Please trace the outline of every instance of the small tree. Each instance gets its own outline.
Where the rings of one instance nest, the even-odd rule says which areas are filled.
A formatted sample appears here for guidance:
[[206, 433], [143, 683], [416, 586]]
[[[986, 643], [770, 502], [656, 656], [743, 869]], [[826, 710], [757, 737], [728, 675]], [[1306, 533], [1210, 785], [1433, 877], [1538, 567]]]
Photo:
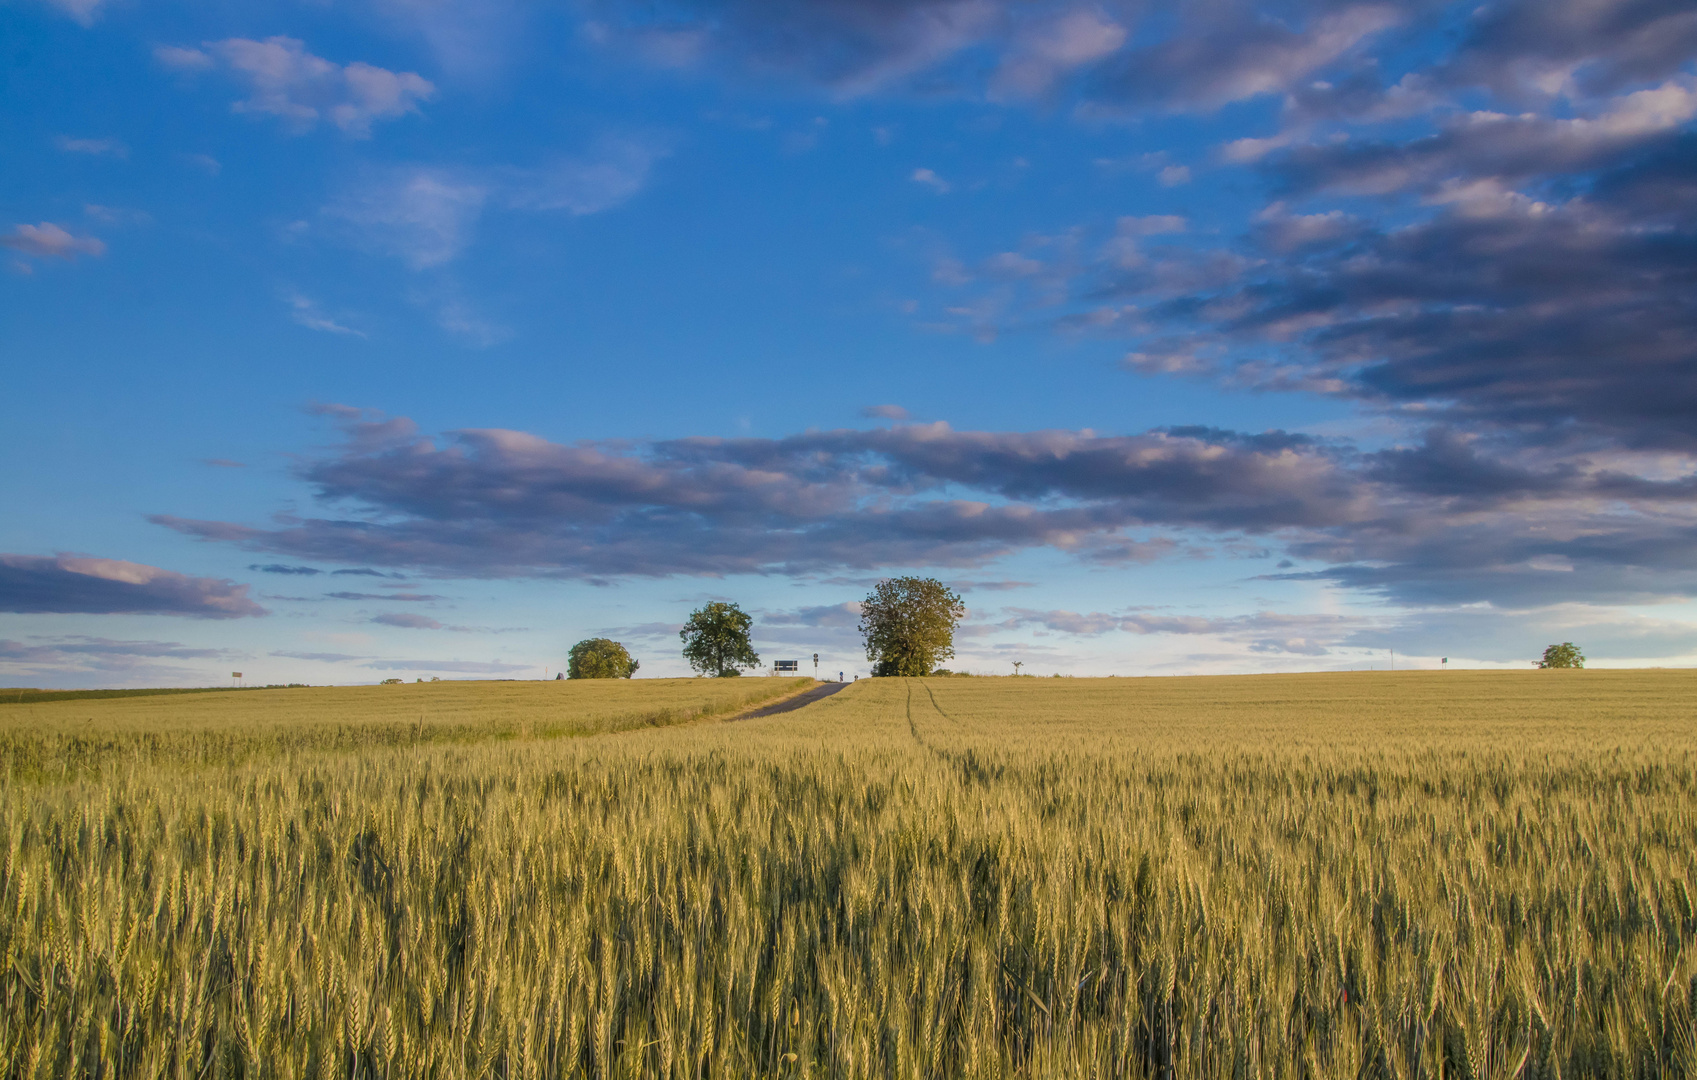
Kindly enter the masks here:
[[750, 641], [752, 618], [733, 603], [711, 602], [692, 613], [679, 637], [684, 641], [683, 656], [693, 669], [714, 677], [739, 677], [743, 668], [752, 668], [760, 665], [760, 657], [753, 651]]
[[874, 676], [922, 676], [931, 674], [941, 660], [954, 656], [953, 641], [954, 628], [967, 611], [961, 597], [939, 581], [929, 578], [905, 577], [881, 581], [863, 602], [859, 625], [868, 659], [874, 661]]
[[1585, 658], [1579, 647], [1570, 642], [1564, 642], [1558, 645], [1551, 645], [1544, 651], [1542, 660], [1534, 662], [1535, 666], [1541, 669], [1567, 668], [1580, 669], [1584, 668]]
[[581, 641], [572, 647], [569, 653], [568, 678], [576, 679], [631, 678], [639, 666], [639, 662], [635, 660], [621, 643], [603, 638], [595, 638]]

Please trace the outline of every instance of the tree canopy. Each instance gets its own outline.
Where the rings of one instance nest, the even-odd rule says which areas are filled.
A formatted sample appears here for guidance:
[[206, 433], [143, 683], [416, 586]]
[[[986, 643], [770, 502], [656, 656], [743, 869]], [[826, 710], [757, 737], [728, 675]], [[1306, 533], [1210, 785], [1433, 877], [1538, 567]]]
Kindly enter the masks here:
[[593, 638], [578, 642], [569, 652], [568, 678], [575, 679], [616, 678], [631, 678], [639, 666], [639, 662], [633, 658], [621, 643], [604, 638]]
[[1542, 660], [1534, 662], [1536, 667], [1544, 669], [1566, 668], [1583, 669], [1585, 658], [1579, 647], [1570, 642], [1564, 642], [1558, 645], [1549, 645], [1544, 652]]
[[940, 661], [954, 656], [953, 632], [967, 610], [960, 596], [933, 578], [904, 577], [880, 581], [863, 602], [859, 626], [869, 660], [873, 661], [874, 676], [924, 676], [932, 673]]
[[684, 643], [683, 656], [693, 669], [714, 677], [739, 677], [742, 668], [756, 667], [761, 663], [750, 642], [751, 617], [732, 602], [710, 602], [693, 613], [679, 635]]

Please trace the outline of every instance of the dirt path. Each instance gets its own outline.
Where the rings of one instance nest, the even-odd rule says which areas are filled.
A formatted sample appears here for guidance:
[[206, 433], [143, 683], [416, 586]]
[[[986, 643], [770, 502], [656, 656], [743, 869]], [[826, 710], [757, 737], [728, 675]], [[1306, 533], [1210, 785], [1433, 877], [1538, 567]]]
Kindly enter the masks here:
[[798, 709], [836, 693], [853, 684], [848, 682], [827, 682], [806, 690], [801, 693], [775, 703], [729, 718], [733, 720], [746, 720], [774, 715]]

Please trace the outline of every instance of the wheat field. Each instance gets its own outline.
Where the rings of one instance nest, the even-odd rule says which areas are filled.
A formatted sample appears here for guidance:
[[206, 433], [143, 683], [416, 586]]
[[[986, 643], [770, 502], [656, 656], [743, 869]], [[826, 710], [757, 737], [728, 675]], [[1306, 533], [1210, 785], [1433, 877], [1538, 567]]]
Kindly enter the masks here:
[[21, 1077], [1697, 1077], [1695, 673], [1578, 671], [1114, 679], [872, 679], [797, 712], [726, 724], [711, 719], [777, 680], [602, 683], [578, 720], [548, 684], [457, 684], [455, 710], [412, 712], [445, 685], [0, 706], [5, 788], [0, 804], [0, 1074]]

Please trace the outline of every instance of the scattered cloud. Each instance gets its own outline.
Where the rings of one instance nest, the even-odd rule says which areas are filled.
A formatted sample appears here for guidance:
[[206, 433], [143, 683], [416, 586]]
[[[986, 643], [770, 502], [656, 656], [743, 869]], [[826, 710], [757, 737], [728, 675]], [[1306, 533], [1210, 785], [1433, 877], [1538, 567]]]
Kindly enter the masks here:
[[948, 194], [952, 189], [951, 185], [931, 169], [922, 167], [914, 169], [909, 178], [914, 182], [929, 187], [939, 194]]
[[386, 613], [374, 616], [370, 621], [376, 624], [402, 628], [438, 630], [448, 628], [438, 620], [429, 617], [410, 613]]
[[207, 458], [201, 459], [201, 463], [212, 467], [221, 468], [248, 468], [246, 463], [225, 458]]
[[1000, 65], [990, 81], [992, 97], [1037, 97], [1047, 94], [1061, 77], [1073, 70], [1100, 60], [1118, 51], [1129, 37], [1126, 28], [1097, 9], [1081, 8], [1059, 13], [1036, 21], [1015, 33]]
[[910, 412], [901, 406], [890, 404], [863, 407], [860, 411], [860, 415], [865, 418], [886, 419], [900, 422], [910, 419]]
[[323, 313], [317, 302], [301, 293], [293, 291], [288, 291], [283, 294], [283, 300], [290, 307], [292, 322], [309, 329], [336, 334], [366, 338], [365, 332], [350, 327], [336, 321]]
[[267, 611], [248, 598], [249, 587], [224, 579], [189, 576], [146, 565], [118, 560], [63, 554], [52, 557], [0, 554], [0, 611], [20, 613], [161, 614], [220, 619], [267, 615]]
[[690, 69], [718, 62], [751, 75], [789, 77], [822, 85], [839, 97], [853, 97], [901, 85], [998, 33], [1004, 27], [1002, 6], [992, 0], [905, 0], [892, 4], [853, 0], [801, 5], [775, 5], [763, 0], [736, 0], [723, 4], [682, 4], [669, 11], [670, 18], [662, 25], [624, 5], [599, 0], [591, 3], [587, 38], [604, 48], [623, 49], [658, 66]]
[[17, 224], [9, 234], [0, 234], [0, 247], [9, 248], [27, 255], [45, 258], [50, 257], [73, 261], [78, 255], [99, 256], [105, 253], [106, 245], [96, 237], [75, 235], [57, 224], [44, 221], [37, 224]]
[[793, 626], [843, 628], [853, 628], [858, 626], [861, 606], [859, 602], [851, 601], [837, 604], [808, 607], [788, 612], [770, 612], [761, 614], [761, 624], [769, 626]]
[[485, 662], [418, 660], [378, 660], [363, 664], [365, 668], [382, 671], [446, 672], [469, 674], [489, 674], [500, 675], [536, 669], [539, 665], [514, 664], [496, 661]]
[[316, 568], [305, 566], [297, 566], [282, 564], [252, 564], [247, 568], [252, 571], [274, 574], [311, 576], [324, 572]]
[[85, 204], [83, 208], [85, 216], [104, 225], [116, 227], [129, 226], [143, 226], [151, 223], [153, 219], [149, 214], [143, 211], [97, 204]]
[[395, 592], [378, 594], [341, 591], [324, 594], [327, 598], [357, 601], [370, 600], [406, 602], [434, 602], [447, 599], [440, 595], [405, 592]]
[[221, 69], [247, 84], [251, 96], [232, 104], [232, 112], [276, 116], [291, 133], [308, 133], [323, 119], [353, 138], [370, 138], [372, 123], [418, 112], [419, 105], [434, 96], [435, 85], [414, 72], [397, 72], [356, 61], [343, 66], [307, 52], [302, 40], [276, 35], [261, 41], [239, 38], [204, 43], [200, 48], [165, 46], [155, 49], [155, 58], [164, 66], [185, 73]]
[[1375, 36], [1401, 23], [1404, 14], [1390, 3], [1358, 3], [1331, 7], [1316, 4], [1305, 25], [1256, 16], [1246, 3], [1230, 15], [1216, 6], [1186, 10], [1176, 31], [1162, 41], [1129, 49], [1115, 56], [1098, 83], [1094, 100], [1109, 108], [1115, 104], [1183, 110], [1212, 110], [1233, 102], [1287, 92], [1359, 50]]
[[1169, 165], [1159, 170], [1157, 177], [1159, 184], [1164, 187], [1174, 187], [1189, 184], [1192, 178], [1190, 167], [1181, 165]]
[[[630, 199], [646, 185], [653, 165], [668, 153], [664, 145], [650, 139], [603, 140], [582, 156], [560, 159], [538, 168], [467, 169], [412, 165], [373, 171], [324, 210], [326, 217], [344, 227], [357, 245], [398, 258], [415, 271], [443, 266], [456, 258], [473, 240], [479, 220], [490, 207], [513, 212], [559, 213], [582, 216], [604, 212]], [[443, 320], [469, 324], [469, 316], [443, 305]]]
[[1246, 647], [1253, 652], [1316, 656], [1325, 655], [1370, 624], [1370, 620], [1354, 615], [1260, 613], [1228, 617], [1161, 615], [1138, 612], [1115, 614], [1005, 608], [1006, 619], [996, 625], [1008, 630], [1036, 624], [1049, 631], [1082, 636], [1096, 636], [1117, 631], [1143, 635], [1167, 634], [1215, 636]]
[[442, 265], [454, 259], [469, 243], [490, 191], [487, 183], [450, 170], [407, 168], [381, 174], [346, 194], [325, 212], [353, 227], [356, 239], [367, 248], [400, 258], [410, 269], [421, 270]]
[[367, 656], [330, 652], [314, 652], [274, 651], [268, 654], [274, 657], [332, 663], [348, 662], [369, 659]]
[[108, 156], [121, 159], [128, 158], [130, 148], [121, 140], [106, 138], [81, 138], [61, 135], [54, 138], [54, 145], [62, 152], [92, 156]]
[[143, 678], [157, 685], [160, 679], [192, 678], [205, 667], [182, 667], [180, 662], [228, 660], [242, 656], [234, 650], [191, 646], [176, 642], [122, 640], [83, 635], [73, 635], [55, 638], [34, 637], [21, 641], [0, 639], [0, 671], [18, 677], [51, 679], [54, 686], [83, 681], [82, 677], [96, 679], [105, 684]]
[[107, 0], [51, 0], [51, 3], [84, 27], [92, 26]]
[[949, 586], [960, 592], [987, 591], [1008, 591], [1033, 587], [1036, 583], [1013, 580], [956, 580], [949, 582]]

